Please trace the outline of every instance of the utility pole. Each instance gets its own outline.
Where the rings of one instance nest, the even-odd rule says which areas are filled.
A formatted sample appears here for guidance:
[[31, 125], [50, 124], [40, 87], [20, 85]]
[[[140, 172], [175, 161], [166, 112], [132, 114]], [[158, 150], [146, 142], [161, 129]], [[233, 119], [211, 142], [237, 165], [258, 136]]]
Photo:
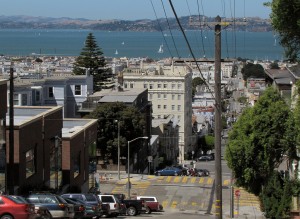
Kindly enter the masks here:
[[9, 105], [9, 162], [7, 166], [7, 172], [6, 170], [7, 175], [6, 179], [8, 191], [8, 194], [13, 195], [14, 195], [14, 173], [15, 175], [14, 167], [15, 163], [14, 165], [14, 104], [13, 100], [14, 94], [14, 78], [13, 71], [14, 73], [13, 67], [13, 63], [11, 63], [10, 72], [10, 86]]
[[214, 73], [215, 80], [215, 116], [214, 114], [215, 122], [214, 128], [215, 134], [215, 174], [216, 172], [215, 181], [215, 192], [216, 196], [215, 203], [215, 213], [216, 219], [222, 219], [222, 178], [221, 155], [221, 133], [222, 129], [221, 112], [221, 20], [220, 16], [216, 16], [215, 35], [215, 75]]

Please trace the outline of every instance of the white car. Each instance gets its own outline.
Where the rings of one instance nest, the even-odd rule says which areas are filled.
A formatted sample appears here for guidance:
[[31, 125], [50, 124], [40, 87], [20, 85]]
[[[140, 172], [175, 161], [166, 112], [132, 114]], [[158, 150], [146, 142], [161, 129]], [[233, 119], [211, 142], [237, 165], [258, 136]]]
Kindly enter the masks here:
[[99, 198], [101, 202], [105, 204], [109, 204], [110, 208], [110, 215], [107, 216], [111, 216], [115, 217], [119, 215], [120, 213], [121, 208], [120, 207], [120, 201], [113, 195], [98, 195]]

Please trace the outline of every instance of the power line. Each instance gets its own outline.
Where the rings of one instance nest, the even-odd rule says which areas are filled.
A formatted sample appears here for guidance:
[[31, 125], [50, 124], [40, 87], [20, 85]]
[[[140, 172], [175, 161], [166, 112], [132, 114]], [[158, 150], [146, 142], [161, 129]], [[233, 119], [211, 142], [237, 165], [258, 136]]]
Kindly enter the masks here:
[[201, 17], [199, 7], [199, 1], [197, 0], [198, 15], [199, 17], [200, 30], [202, 43], [203, 55], [205, 57], [206, 57], [205, 48], [204, 47], [203, 34], [201, 22], [201, 18], [200, 15]]
[[200, 75], [201, 75], [205, 85], [206, 85], [209, 91], [214, 98], [214, 95], [206, 81], [196, 60], [195, 56], [192, 50], [188, 40], [184, 31], [178, 17], [172, 2], [172, 0], [169, 0], [169, 2], [175, 17], [178, 24], [183, 35], [188, 47], [191, 54], [196, 64], [197, 68], [199, 71]]

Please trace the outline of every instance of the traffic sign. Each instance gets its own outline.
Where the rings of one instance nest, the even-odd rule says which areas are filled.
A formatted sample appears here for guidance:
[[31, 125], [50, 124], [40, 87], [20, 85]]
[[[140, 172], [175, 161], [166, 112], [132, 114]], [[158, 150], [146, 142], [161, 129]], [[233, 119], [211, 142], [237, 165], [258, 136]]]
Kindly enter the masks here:
[[235, 196], [239, 197], [240, 195], [240, 190], [235, 190]]

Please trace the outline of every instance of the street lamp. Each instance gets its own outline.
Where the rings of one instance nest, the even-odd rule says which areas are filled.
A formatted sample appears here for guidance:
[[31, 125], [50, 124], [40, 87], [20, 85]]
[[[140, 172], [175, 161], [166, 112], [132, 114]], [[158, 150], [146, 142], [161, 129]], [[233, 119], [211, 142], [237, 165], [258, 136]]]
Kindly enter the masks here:
[[130, 143], [136, 140], [141, 139], [148, 139], [148, 137], [146, 136], [142, 137], [138, 137], [130, 141], [128, 141], [128, 154], [127, 158], [128, 164], [128, 170], [127, 168], [128, 174], [128, 181], [127, 185], [128, 191], [128, 198], [130, 198], [130, 191], [131, 187], [130, 178]]

